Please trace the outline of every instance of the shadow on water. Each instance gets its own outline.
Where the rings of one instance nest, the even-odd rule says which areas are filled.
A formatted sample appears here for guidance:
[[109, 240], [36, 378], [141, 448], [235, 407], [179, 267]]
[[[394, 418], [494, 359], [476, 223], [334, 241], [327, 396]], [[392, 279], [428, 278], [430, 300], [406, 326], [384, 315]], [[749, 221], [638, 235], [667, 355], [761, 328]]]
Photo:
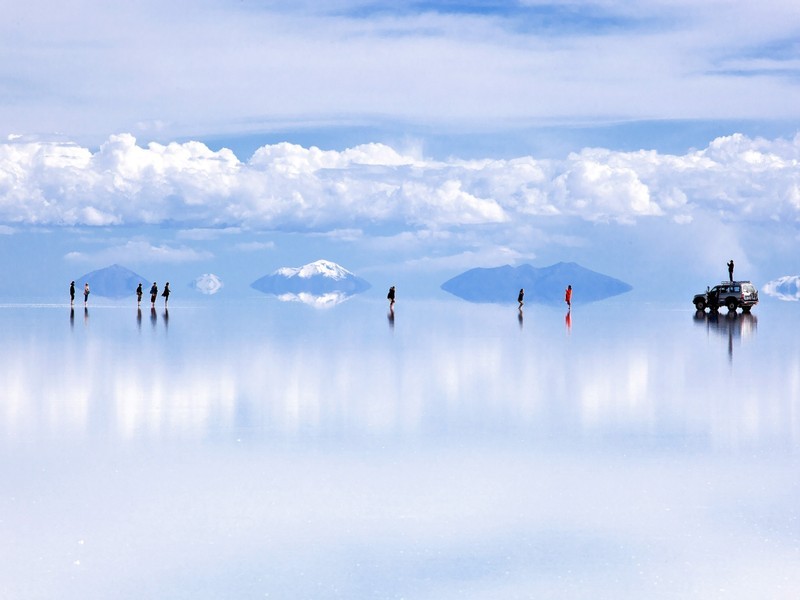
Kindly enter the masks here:
[[719, 311], [696, 311], [693, 318], [696, 325], [705, 328], [707, 332], [712, 332], [727, 340], [729, 358], [733, 360], [734, 340], [742, 340], [754, 336], [757, 330], [757, 317], [751, 313], [728, 312], [722, 315]]

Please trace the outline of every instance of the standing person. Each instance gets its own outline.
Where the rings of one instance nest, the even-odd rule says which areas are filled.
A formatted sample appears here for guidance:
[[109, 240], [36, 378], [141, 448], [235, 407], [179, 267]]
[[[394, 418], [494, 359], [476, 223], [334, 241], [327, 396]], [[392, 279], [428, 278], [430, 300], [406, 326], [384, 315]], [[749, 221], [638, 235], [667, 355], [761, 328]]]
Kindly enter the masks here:
[[161, 295], [165, 298], [165, 307], [167, 306], [169, 298], [170, 292], [169, 286], [169, 282], [166, 282], [164, 289]]
[[85, 306], [88, 302], [88, 297], [90, 293], [90, 288], [88, 282], [86, 282], [84, 288], [84, 300]]
[[524, 297], [524, 289], [520, 289], [518, 296], [519, 309], [520, 308], [521, 309], [524, 303], [523, 301]]
[[569, 309], [571, 309], [572, 288], [570, 283], [565, 291], [565, 301], [567, 304]]
[[141, 302], [141, 299], [143, 294], [143, 290], [141, 282], [140, 282], [136, 290], [137, 300], [137, 306], [139, 306]]
[[390, 287], [386, 298], [390, 300], [390, 306], [394, 304], [395, 302], [395, 287], [394, 285]]
[[150, 290], [151, 300], [151, 308], [154, 308], [156, 299], [158, 294], [158, 290], [156, 282], [153, 282], [153, 283]]
[[70, 300], [70, 305], [72, 306], [74, 305], [75, 289], [75, 284], [74, 280], [72, 280], [69, 288]]
[[729, 281], [732, 282], [734, 281], [733, 277], [734, 267], [734, 262], [732, 258], [727, 264], [729, 275]]

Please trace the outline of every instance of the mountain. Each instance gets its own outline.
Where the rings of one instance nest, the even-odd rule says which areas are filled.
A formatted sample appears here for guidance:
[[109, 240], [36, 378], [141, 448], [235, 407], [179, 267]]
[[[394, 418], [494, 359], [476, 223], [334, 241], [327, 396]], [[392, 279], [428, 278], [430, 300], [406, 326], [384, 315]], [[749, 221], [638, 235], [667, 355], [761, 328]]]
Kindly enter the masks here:
[[335, 263], [324, 260], [319, 260], [298, 268], [284, 267], [253, 282], [250, 286], [262, 292], [275, 295], [303, 293], [317, 295], [339, 292], [349, 295], [363, 292], [371, 287], [368, 282]]
[[768, 295], [784, 301], [796, 301], [800, 300], [800, 276], [787, 276], [789, 275], [775, 279], [763, 285], [763, 292]]
[[135, 291], [139, 283], [143, 284], [146, 294], [149, 289], [149, 279], [141, 276], [125, 267], [115, 264], [108, 267], [91, 272], [75, 279], [76, 297], [81, 296], [83, 292], [84, 282], [89, 284], [91, 294], [111, 298], [120, 298], [128, 296], [135, 296]]
[[573, 303], [583, 303], [597, 301], [632, 290], [630, 285], [617, 279], [590, 270], [575, 263], [565, 263], [561, 262], [548, 267], [537, 268], [527, 264], [516, 267], [506, 266], [491, 268], [476, 268], [465, 272], [441, 284], [442, 289], [456, 296], [472, 302], [514, 302], [521, 288], [525, 290], [524, 301], [548, 304], [563, 302], [566, 285], [573, 285]]

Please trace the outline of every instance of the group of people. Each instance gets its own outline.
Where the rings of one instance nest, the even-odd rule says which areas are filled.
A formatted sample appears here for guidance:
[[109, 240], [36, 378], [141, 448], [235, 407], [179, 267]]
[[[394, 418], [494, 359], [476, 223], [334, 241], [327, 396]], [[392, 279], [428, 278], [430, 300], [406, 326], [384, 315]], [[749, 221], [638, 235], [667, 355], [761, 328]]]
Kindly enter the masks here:
[[[572, 287], [570, 283], [565, 290], [565, 301], [568, 306], [568, 310], [572, 310], [571, 309]], [[517, 300], [519, 304], [519, 309], [521, 310], [524, 303], [524, 287], [519, 292]]]
[[[155, 303], [158, 296], [158, 287], [156, 282], [153, 282], [150, 291], [151, 306], [155, 307]], [[166, 282], [165, 286], [161, 294], [167, 307], [170, 294], [169, 282]], [[75, 282], [71, 281], [69, 290], [70, 298], [70, 305], [74, 306], [75, 290]], [[136, 287], [137, 306], [141, 305], [141, 301], [143, 294], [143, 288], [140, 282], [137, 288]], [[90, 292], [90, 287], [87, 281], [84, 286], [84, 305], [88, 305], [88, 299]]]

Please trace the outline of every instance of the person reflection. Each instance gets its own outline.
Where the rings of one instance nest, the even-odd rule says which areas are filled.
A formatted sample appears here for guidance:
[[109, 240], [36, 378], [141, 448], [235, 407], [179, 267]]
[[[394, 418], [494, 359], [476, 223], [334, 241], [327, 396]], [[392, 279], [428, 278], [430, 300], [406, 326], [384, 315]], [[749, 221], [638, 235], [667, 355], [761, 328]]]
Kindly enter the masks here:
[[518, 321], [520, 329], [524, 328], [523, 327], [523, 310], [521, 305], [518, 310]]
[[136, 316], [138, 330], [141, 331], [142, 317], [142, 313], [141, 308], [137, 308], [137, 318]]
[[88, 325], [89, 318], [89, 314], [88, 307], [84, 307], [84, 324], [87, 325]]
[[394, 329], [395, 322], [395, 318], [394, 307], [393, 303], [390, 303], [389, 310], [387, 314], [388, 324], [389, 322], [390, 329]]
[[71, 329], [74, 329], [74, 320], [75, 316], [74, 312], [74, 308], [71, 308], [70, 311], [70, 325]]
[[566, 331], [568, 335], [571, 333], [572, 320], [571, 317], [571, 309], [568, 309], [568, 310], [565, 316], [565, 321]]
[[166, 329], [168, 329], [169, 313], [168, 309], [165, 307], [163, 315], [163, 320], [165, 328]]
[[150, 315], [150, 319], [151, 323], [153, 329], [155, 329], [157, 322], [157, 316], [155, 307], [151, 307]]

